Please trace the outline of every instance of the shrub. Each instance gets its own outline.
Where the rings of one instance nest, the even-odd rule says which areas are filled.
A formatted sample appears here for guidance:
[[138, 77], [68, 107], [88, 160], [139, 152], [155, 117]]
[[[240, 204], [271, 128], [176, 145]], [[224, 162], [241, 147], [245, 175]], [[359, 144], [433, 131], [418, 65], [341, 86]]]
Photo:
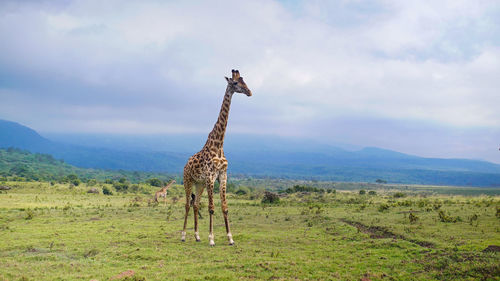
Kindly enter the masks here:
[[113, 195], [112, 191], [106, 186], [104, 186], [102, 192], [103, 190], [103, 194], [106, 195]]
[[413, 201], [409, 200], [403, 200], [405, 201], [401, 201], [397, 203], [400, 206], [404, 206], [409, 207], [413, 205]]
[[151, 178], [146, 181], [146, 183], [152, 186], [159, 187], [163, 186], [163, 181], [157, 178]]
[[478, 220], [478, 216], [479, 215], [475, 214], [470, 217], [469, 218], [469, 224], [472, 225], [473, 225], [473, 222]]
[[85, 252], [84, 253], [84, 257], [87, 258], [96, 256], [99, 252], [99, 250], [95, 248], [89, 250]]
[[97, 184], [97, 180], [95, 179], [91, 179], [87, 181], [87, 185], [90, 186], [95, 186]]
[[439, 218], [441, 222], [450, 222], [457, 223], [455, 222], [460, 221], [459, 217], [453, 217], [448, 215], [442, 210], [440, 210], [438, 214]]
[[368, 192], [368, 195], [373, 195], [371, 196], [376, 195], [376, 191], [371, 190], [371, 191]]
[[247, 193], [248, 192], [242, 189], [238, 189], [235, 193], [235, 194], [240, 195], [246, 195]]
[[28, 220], [29, 220], [33, 219], [34, 215], [34, 213], [31, 209], [27, 209], [25, 213], [26, 213], [25, 219]]
[[389, 209], [390, 206], [387, 204], [383, 203], [379, 206], [378, 211], [381, 212], [382, 212]]
[[417, 204], [418, 207], [421, 208], [425, 207], [427, 204], [428, 203], [424, 200], [419, 200]]
[[117, 192], [125, 192], [127, 191], [129, 187], [128, 183], [124, 182], [116, 182], [112, 184], [114, 185], [113, 186]]
[[137, 193], [139, 190], [139, 185], [135, 184], [134, 184], [130, 186], [130, 191], [134, 193]]
[[360, 190], [359, 191], [359, 195], [365, 195], [366, 194], [366, 190], [362, 189]]
[[409, 215], [409, 219], [410, 223], [414, 223], [418, 221], [419, 218], [417, 216], [410, 212]]
[[78, 186], [81, 182], [77, 175], [73, 174], [69, 174], [71, 175], [66, 176], [65, 182], [66, 181], [74, 185], [74, 186]]
[[406, 193], [402, 192], [397, 192], [393, 194], [393, 197], [396, 198], [402, 198], [407, 196]]
[[323, 189], [309, 186], [301, 185], [295, 185], [291, 188], [288, 188], [284, 191], [287, 193], [307, 192], [312, 192], [323, 193], [326, 191]]
[[264, 198], [263, 196], [262, 203], [267, 203], [271, 204], [278, 203], [280, 199], [278, 195], [275, 193], [270, 192], [266, 191], [265, 190]]

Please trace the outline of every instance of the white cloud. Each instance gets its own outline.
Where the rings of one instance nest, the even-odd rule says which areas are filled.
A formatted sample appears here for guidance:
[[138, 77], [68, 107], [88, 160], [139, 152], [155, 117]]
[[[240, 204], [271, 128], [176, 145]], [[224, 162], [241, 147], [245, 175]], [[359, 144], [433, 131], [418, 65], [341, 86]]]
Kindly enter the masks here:
[[[239, 132], [265, 132], [284, 135], [323, 134], [321, 129], [311, 133], [309, 128], [320, 120], [342, 120], [349, 118], [400, 120], [437, 124], [452, 128], [500, 128], [498, 80], [500, 72], [500, 40], [493, 38], [500, 33], [500, 8], [496, 1], [451, 1], [314, 1], [294, 2], [254, 1], [238, 3], [227, 1], [206, 2], [114, 1], [25, 2], [9, 1], [0, 4], [0, 36], [5, 44], [0, 45], [0, 72], [4, 77], [0, 86], [0, 96], [6, 105], [0, 108], [5, 118], [30, 121], [34, 125], [49, 131], [83, 128], [88, 131], [119, 130], [127, 131], [135, 127], [137, 132], [188, 132], [209, 130], [215, 119], [225, 86], [223, 78], [231, 68], [239, 68], [255, 95], [250, 98], [235, 97], [230, 123]], [[52, 116], [49, 123], [39, 116]], [[43, 106], [29, 106], [30, 101], [35, 102]], [[7, 106], [16, 107], [16, 111], [6, 110]], [[82, 112], [93, 116], [89, 121]]]

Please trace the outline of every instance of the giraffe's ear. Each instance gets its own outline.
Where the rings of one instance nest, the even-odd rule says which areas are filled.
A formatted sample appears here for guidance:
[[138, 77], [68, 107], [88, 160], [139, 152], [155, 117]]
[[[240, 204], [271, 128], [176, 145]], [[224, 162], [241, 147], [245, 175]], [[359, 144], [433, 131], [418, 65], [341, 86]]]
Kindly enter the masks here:
[[229, 81], [230, 83], [230, 79], [228, 77], [224, 77], [228, 83]]

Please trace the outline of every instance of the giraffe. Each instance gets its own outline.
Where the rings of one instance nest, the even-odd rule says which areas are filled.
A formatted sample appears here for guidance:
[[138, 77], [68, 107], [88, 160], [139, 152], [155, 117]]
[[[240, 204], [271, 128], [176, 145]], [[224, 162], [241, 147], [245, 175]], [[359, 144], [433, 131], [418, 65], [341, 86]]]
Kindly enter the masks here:
[[159, 203], [158, 199], [159, 197], [163, 197], [164, 199], [164, 204], [166, 204], [166, 200], [167, 190], [172, 184], [176, 182], [175, 180], [171, 180], [168, 184], [161, 189], [156, 192], [154, 198], [155, 202]]
[[[198, 230], [198, 212], [201, 195], [206, 187], [208, 195], [208, 207], [210, 219], [209, 224], [209, 245], [214, 247], [213, 221], [214, 207], [213, 194], [215, 181], [218, 180], [220, 187], [220, 192], [221, 206], [225, 224], [227, 236], [230, 246], [234, 244], [230, 230], [228, 218], [228, 209], [226, 199], [227, 170], [228, 162], [224, 156], [223, 147], [224, 136], [226, 130], [231, 101], [232, 97], [235, 92], [244, 94], [249, 97], [253, 94], [245, 83], [240, 75], [238, 70], [232, 70], [232, 78], [224, 77], [228, 83], [219, 115], [218, 119], [208, 137], [204, 147], [197, 153], [190, 157], [184, 168], [184, 185], [186, 197], [184, 225], [181, 240], [185, 241], [187, 221], [190, 208], [190, 200], [194, 200], [193, 206], [194, 212], [194, 228], [196, 241], [199, 242], [200, 238]], [[193, 187], [195, 193], [192, 199]]]

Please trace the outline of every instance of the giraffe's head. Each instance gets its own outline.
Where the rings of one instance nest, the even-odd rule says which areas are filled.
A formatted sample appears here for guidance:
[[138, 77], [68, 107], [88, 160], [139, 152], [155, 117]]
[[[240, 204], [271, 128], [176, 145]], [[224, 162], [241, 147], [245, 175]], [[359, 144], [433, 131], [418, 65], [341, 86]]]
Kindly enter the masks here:
[[231, 91], [233, 92], [242, 93], [250, 97], [252, 94], [251, 90], [248, 88], [242, 77], [241, 78], [239, 72], [240, 71], [232, 69], [232, 78], [225, 77], [228, 83], [228, 86], [231, 87]]

